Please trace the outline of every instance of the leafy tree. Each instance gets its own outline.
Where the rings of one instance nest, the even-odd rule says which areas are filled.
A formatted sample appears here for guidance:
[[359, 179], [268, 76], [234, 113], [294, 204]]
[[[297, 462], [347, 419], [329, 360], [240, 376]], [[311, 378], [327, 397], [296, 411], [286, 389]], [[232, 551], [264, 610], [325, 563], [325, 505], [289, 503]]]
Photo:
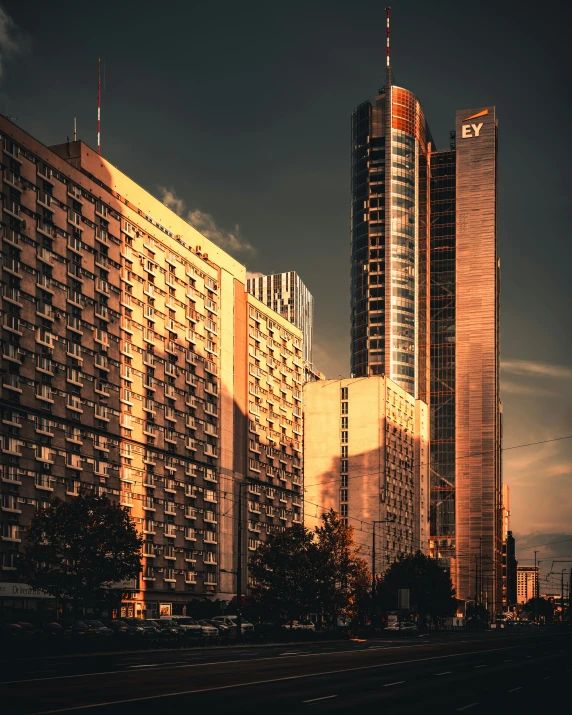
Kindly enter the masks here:
[[328, 615], [332, 623], [336, 625], [338, 617], [355, 618], [368, 599], [371, 578], [366, 563], [359, 555], [361, 547], [355, 543], [353, 527], [347, 525], [333, 509], [321, 516], [322, 525], [315, 528], [318, 561], [316, 565], [316, 572], [318, 577], [319, 599], [324, 613]]
[[554, 607], [550, 601], [541, 597], [533, 597], [524, 605], [523, 610], [527, 614], [529, 619], [533, 619], [535, 617], [543, 619], [547, 621], [552, 621], [554, 614]]
[[58, 498], [53, 499], [46, 508], [37, 512], [27, 530], [23, 556], [19, 560], [19, 569], [24, 580], [34, 588], [44, 591], [59, 599], [71, 601], [75, 613], [78, 606], [95, 604], [108, 598], [110, 584], [126, 579], [135, 578], [141, 570], [141, 539], [126, 509], [104, 495], [83, 492], [71, 501], [64, 501]]
[[316, 549], [311, 532], [302, 525], [296, 524], [282, 532], [270, 535], [267, 541], [259, 546], [249, 564], [249, 569], [253, 585], [252, 592], [262, 612], [274, 612], [277, 616], [295, 619], [316, 608], [316, 582], [315, 577]]
[[412, 609], [418, 613], [421, 623], [425, 623], [428, 617], [435, 619], [451, 616], [455, 613], [457, 604], [454, 591], [450, 577], [438, 564], [436, 560], [429, 557], [419, 551], [414, 554], [401, 555], [390, 567], [377, 586], [377, 596], [379, 604], [383, 610], [396, 610], [398, 605], [398, 589], [410, 589], [410, 601]]

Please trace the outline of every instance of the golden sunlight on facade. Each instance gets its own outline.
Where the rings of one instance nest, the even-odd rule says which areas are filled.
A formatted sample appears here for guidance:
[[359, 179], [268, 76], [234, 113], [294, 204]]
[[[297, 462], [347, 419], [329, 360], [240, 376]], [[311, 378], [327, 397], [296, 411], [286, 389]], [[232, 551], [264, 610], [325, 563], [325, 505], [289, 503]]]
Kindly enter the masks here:
[[380, 522], [377, 528], [375, 573], [382, 573], [398, 554], [420, 550], [427, 554], [429, 537], [428, 508], [429, 491], [428, 446], [429, 431], [427, 405], [383, 375], [351, 379], [328, 380], [306, 384], [304, 388], [305, 441], [304, 468], [306, 498], [305, 521], [308, 526], [314, 526], [325, 509], [332, 508], [358, 530], [357, 540], [369, 546], [372, 538], [372, 522]]
[[183, 612], [184, 604], [196, 596], [229, 599], [235, 594], [239, 483], [249, 483], [249, 504], [260, 504], [260, 511], [243, 503], [245, 554], [270, 532], [301, 520], [301, 391], [303, 376], [301, 331], [245, 292], [245, 268], [81, 141], [48, 148], [2, 117], [0, 123], [5, 170], [2, 234], [2, 341], [5, 366], [1, 403], [3, 425], [1, 462], [2, 526], [0, 581], [21, 591], [15, 562], [24, 527], [52, 495], [70, 499], [84, 487], [111, 495], [128, 508], [144, 538], [141, 579], [123, 585], [130, 597], [122, 604], [121, 615], [150, 617]]

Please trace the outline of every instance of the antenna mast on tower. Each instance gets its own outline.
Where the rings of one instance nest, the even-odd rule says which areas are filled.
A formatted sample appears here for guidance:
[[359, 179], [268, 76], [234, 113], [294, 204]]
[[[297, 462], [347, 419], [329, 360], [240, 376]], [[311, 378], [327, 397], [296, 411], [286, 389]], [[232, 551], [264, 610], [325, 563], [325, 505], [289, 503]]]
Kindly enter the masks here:
[[386, 7], [386, 87], [390, 88], [391, 84], [391, 72], [390, 49], [390, 7]]
[[98, 154], [101, 154], [100, 135], [100, 125], [101, 103], [101, 94], [100, 71], [100, 58], [98, 58], [98, 96], [97, 100], [98, 104], [97, 109], [97, 148]]

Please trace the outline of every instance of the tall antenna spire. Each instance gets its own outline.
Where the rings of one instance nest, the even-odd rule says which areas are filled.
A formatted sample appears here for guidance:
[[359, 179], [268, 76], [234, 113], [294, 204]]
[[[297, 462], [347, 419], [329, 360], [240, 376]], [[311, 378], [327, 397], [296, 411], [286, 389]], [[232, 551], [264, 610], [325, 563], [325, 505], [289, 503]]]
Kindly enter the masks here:
[[98, 94], [97, 121], [97, 146], [98, 154], [101, 154], [100, 133], [101, 124], [100, 126], [101, 103], [101, 93], [100, 70], [100, 58], [98, 58]]
[[388, 89], [391, 85], [391, 71], [390, 48], [390, 16], [391, 12], [390, 7], [386, 7], [386, 86]]

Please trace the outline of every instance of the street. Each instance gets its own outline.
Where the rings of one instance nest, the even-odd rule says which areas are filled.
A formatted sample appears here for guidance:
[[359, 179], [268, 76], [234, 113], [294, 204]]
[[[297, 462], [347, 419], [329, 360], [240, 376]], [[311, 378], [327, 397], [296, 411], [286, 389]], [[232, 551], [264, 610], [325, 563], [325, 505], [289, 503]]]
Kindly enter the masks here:
[[567, 702], [572, 682], [572, 633], [539, 629], [531, 633], [444, 634], [437, 636], [402, 639], [214, 648], [201, 650], [153, 651], [4, 661], [0, 683], [3, 714], [36, 715], [64, 712], [134, 715], [172, 710], [223, 713], [260, 712], [264, 709], [276, 713], [325, 712], [350, 712], [357, 708], [383, 708], [390, 713], [436, 713], [459, 712], [482, 713], [535, 712], [554, 701]]

